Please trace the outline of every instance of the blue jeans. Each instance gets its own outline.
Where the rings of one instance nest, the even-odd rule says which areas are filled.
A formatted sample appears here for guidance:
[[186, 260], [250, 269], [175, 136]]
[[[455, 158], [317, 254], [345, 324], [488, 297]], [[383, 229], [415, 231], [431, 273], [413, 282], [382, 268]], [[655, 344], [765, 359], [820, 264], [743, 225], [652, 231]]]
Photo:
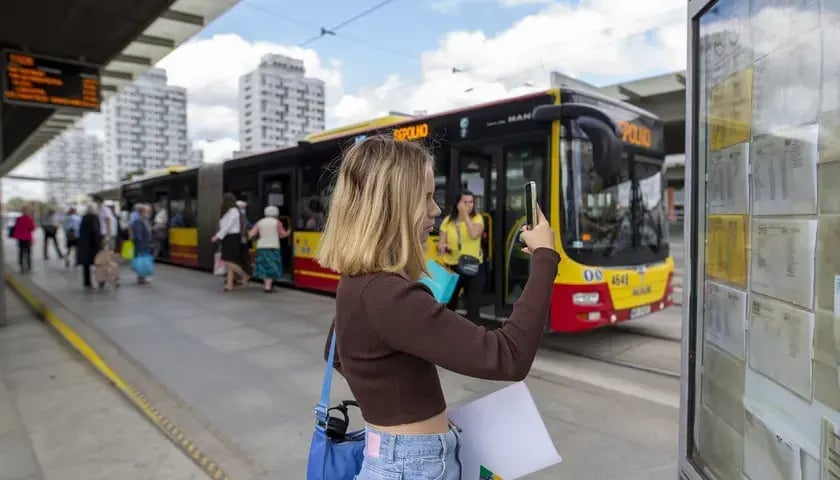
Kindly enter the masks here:
[[354, 479], [359, 480], [461, 480], [461, 467], [459, 457], [459, 439], [455, 429], [443, 434], [395, 434], [378, 431], [368, 426], [366, 430], [366, 444], [363, 465], [360, 472]]

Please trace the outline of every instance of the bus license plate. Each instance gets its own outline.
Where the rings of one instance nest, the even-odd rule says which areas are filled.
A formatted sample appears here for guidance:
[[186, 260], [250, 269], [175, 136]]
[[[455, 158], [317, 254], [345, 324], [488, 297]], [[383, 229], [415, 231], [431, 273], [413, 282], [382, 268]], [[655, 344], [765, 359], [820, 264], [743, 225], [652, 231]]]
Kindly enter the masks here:
[[651, 311], [651, 305], [645, 305], [643, 306], [631, 309], [630, 318], [637, 318], [649, 314]]

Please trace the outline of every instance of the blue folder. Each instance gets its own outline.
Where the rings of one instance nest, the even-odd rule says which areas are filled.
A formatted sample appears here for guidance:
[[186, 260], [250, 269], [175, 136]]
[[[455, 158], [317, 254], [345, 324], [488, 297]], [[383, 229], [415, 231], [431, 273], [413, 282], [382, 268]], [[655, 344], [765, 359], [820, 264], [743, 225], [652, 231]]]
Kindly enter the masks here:
[[459, 278], [458, 274], [450, 271], [439, 263], [433, 260], [428, 260], [426, 266], [430, 276], [423, 276], [419, 281], [429, 287], [434, 295], [435, 299], [440, 303], [448, 303], [453, 294]]

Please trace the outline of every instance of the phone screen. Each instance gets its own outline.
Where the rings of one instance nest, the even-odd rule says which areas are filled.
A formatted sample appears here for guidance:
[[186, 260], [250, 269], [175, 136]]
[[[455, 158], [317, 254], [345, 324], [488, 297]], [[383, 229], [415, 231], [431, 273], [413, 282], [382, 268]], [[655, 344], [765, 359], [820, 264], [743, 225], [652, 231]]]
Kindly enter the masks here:
[[537, 219], [536, 185], [534, 181], [530, 181], [525, 184], [526, 219], [527, 228], [533, 228], [536, 223]]

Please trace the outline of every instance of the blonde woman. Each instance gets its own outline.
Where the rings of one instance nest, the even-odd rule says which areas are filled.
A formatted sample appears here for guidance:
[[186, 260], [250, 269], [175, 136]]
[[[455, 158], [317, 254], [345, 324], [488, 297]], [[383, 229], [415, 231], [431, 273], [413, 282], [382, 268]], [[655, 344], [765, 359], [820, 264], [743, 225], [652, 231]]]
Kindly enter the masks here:
[[256, 247], [256, 252], [254, 276], [263, 280], [265, 293], [273, 292], [273, 282], [282, 279], [282, 260], [280, 246], [280, 239], [287, 238], [290, 234], [278, 219], [279, 211], [276, 206], [269, 206], [264, 209], [265, 217], [257, 222], [249, 232], [249, 239], [253, 239], [255, 235], [259, 237]]
[[534, 255], [529, 280], [509, 320], [498, 330], [488, 331], [436, 302], [430, 290], [417, 281], [424, 272], [424, 245], [440, 211], [433, 198], [434, 189], [433, 156], [418, 143], [396, 141], [386, 136], [373, 136], [353, 146], [343, 157], [318, 254], [319, 263], [340, 273], [334, 323], [325, 349], [328, 354], [334, 329], [336, 337], [336, 366], [346, 379], [359, 404], [366, 423], [365, 459], [357, 480], [438, 478], [444, 480], [460, 479], [457, 432], [448, 421], [446, 405], [436, 366], [478, 378], [513, 381], [526, 378], [540, 343], [559, 257], [554, 247], [554, 233], [541, 212], [535, 228], [522, 231], [521, 237], [527, 246], [523, 251]]

